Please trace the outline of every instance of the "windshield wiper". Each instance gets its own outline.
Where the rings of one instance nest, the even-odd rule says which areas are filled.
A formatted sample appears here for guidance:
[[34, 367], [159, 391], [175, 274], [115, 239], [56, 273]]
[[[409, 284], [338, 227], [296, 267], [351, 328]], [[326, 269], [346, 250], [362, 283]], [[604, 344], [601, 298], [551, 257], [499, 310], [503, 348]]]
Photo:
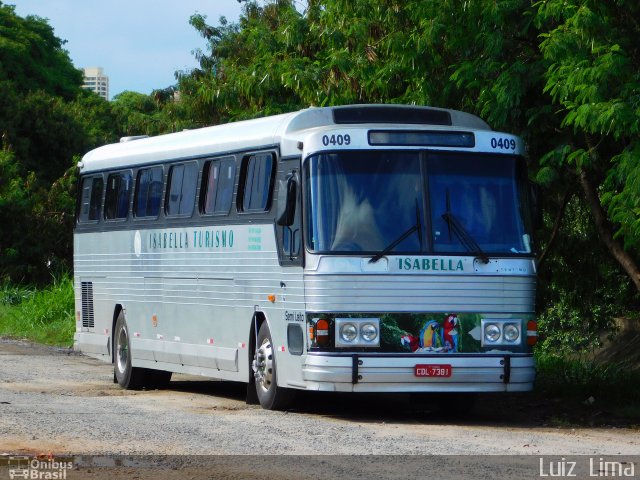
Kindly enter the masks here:
[[420, 250], [422, 250], [423, 242], [421, 218], [418, 199], [416, 197], [416, 223], [405, 232], [399, 237], [380, 252], [370, 259], [368, 263], [375, 263], [390, 252], [412, 234], [417, 231], [420, 245]]
[[465, 248], [470, 252], [474, 253], [483, 263], [488, 264], [489, 262], [489, 258], [472, 236], [468, 232], [457, 218], [452, 214], [450, 207], [450, 200], [449, 191], [447, 188], [446, 193], [446, 212], [442, 216], [449, 228], [449, 235], [452, 231]]

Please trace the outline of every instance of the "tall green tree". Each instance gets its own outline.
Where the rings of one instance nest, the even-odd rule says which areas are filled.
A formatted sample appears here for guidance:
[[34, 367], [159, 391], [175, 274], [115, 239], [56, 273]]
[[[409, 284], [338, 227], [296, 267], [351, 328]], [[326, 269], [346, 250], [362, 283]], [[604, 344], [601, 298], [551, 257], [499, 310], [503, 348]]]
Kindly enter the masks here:
[[10, 81], [13, 85], [17, 92], [24, 93], [36, 90], [42, 90], [49, 94], [67, 99], [75, 98], [83, 82], [83, 77], [81, 71], [75, 68], [71, 62], [67, 53], [63, 48], [64, 42], [54, 35], [53, 28], [42, 18], [35, 16], [20, 17], [15, 12], [15, 7], [0, 2], [0, 69], [0, 81]]
[[199, 106], [202, 117], [210, 122], [297, 109], [301, 106], [380, 102], [414, 103], [462, 109], [483, 116], [493, 127], [521, 134], [530, 146], [532, 173], [544, 186], [551, 223], [541, 243], [552, 248], [572, 197], [585, 204], [605, 246], [640, 292], [638, 265], [640, 221], [638, 147], [639, 92], [638, 87], [638, 4], [630, 1], [603, 2], [598, 0], [549, 0], [533, 3], [528, 0], [481, 0], [470, 2], [451, 0], [310, 0], [300, 13], [292, 0], [277, 0], [264, 3], [246, 2], [238, 25], [209, 26], [203, 16], [193, 16], [192, 23], [207, 41], [208, 53], [198, 52], [200, 68], [180, 77], [180, 88], [187, 101]]
[[207, 42], [207, 52], [197, 49], [196, 54], [200, 67], [190, 72], [179, 73], [179, 88], [182, 101], [188, 104], [196, 119], [203, 126], [236, 119], [287, 112], [299, 108], [303, 105], [297, 93], [297, 89], [309, 67], [309, 41], [310, 37], [307, 19], [298, 13], [292, 1], [284, 0], [259, 6], [257, 2], [247, 2], [243, 8], [243, 14], [238, 25], [230, 24], [222, 17], [220, 26], [214, 27], [206, 23], [206, 17], [198, 14], [192, 16], [190, 22]]
[[74, 203], [75, 176], [74, 169], [78, 156], [92, 148], [115, 138], [115, 124], [107, 102], [81, 89], [82, 75], [72, 64], [67, 53], [63, 48], [64, 42], [55, 36], [53, 30], [44, 19], [33, 16], [19, 17], [13, 8], [0, 2], [0, 217], [2, 226], [0, 234], [0, 277], [17, 281], [42, 283], [51, 280], [51, 271], [70, 270], [72, 250], [71, 245]]
[[640, 6], [637, 2], [621, 0], [613, 2], [574, 0], [567, 1], [547, 0], [537, 4], [538, 10], [536, 20], [540, 27], [542, 40], [540, 48], [549, 67], [545, 73], [545, 92], [549, 93], [560, 117], [563, 137], [546, 160], [571, 170], [579, 183], [601, 240], [640, 292], [640, 269], [637, 261], [640, 243], [640, 49], [636, 39], [640, 33]]

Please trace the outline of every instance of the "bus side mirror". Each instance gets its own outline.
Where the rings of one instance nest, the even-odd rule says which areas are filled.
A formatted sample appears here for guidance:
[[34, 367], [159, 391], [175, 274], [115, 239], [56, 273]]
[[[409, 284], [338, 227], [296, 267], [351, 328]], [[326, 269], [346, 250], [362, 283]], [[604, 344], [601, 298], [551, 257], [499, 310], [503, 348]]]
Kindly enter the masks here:
[[530, 193], [532, 212], [533, 226], [535, 230], [537, 230], [543, 227], [543, 219], [542, 196], [542, 191], [541, 186], [535, 183], [531, 182], [529, 184], [530, 189]]
[[281, 180], [279, 183], [279, 188], [277, 202], [277, 208], [276, 223], [281, 226], [290, 226], [294, 223], [296, 206], [297, 192], [297, 183], [294, 173], [287, 175], [286, 180]]

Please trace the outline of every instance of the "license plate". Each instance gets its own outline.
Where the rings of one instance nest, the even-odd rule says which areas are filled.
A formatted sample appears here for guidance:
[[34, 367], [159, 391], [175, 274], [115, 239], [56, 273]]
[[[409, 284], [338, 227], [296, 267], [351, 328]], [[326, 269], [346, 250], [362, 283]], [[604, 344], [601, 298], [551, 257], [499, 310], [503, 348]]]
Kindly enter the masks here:
[[452, 366], [447, 364], [439, 365], [420, 364], [415, 366], [414, 372], [416, 377], [451, 377], [452, 373]]

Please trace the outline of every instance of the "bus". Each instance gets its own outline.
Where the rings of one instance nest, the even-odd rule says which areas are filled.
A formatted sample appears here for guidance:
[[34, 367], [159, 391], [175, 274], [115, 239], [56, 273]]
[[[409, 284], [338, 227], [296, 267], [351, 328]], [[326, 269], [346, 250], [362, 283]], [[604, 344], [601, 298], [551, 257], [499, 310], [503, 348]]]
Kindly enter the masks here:
[[483, 120], [471, 114], [449, 109], [401, 105], [353, 105], [318, 108], [152, 137], [130, 137], [87, 153], [80, 162], [74, 249], [76, 325], [74, 349], [114, 364], [114, 380], [125, 389], [165, 388], [174, 372], [247, 383], [247, 401], [271, 410], [290, 407], [296, 391], [469, 394], [481, 392], [518, 392], [532, 390], [536, 372], [531, 349], [538, 337], [534, 314], [536, 275], [533, 238], [536, 199], [527, 175], [524, 143], [515, 135], [493, 131]]

